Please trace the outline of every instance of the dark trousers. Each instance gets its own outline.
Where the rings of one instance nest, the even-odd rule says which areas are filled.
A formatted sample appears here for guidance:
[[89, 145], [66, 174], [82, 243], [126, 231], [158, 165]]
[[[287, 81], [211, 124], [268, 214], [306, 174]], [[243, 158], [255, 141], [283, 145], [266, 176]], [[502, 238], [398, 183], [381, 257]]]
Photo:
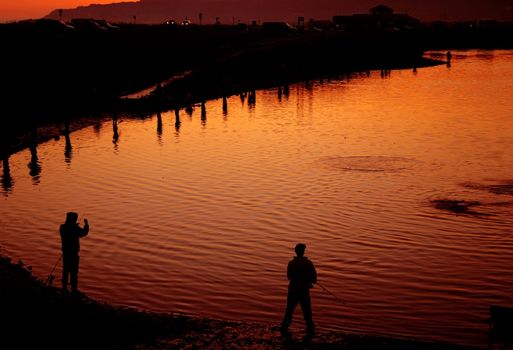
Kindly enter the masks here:
[[292, 320], [293, 313], [298, 303], [300, 304], [305, 322], [307, 328], [312, 329], [314, 328], [314, 324], [312, 319], [312, 315], [311, 302], [309, 290], [295, 291], [289, 289], [288, 294], [287, 301], [287, 305], [285, 315], [282, 324], [282, 328], [288, 328]]
[[78, 283], [79, 258], [78, 253], [73, 254], [63, 254], [63, 263], [62, 284], [62, 288], [67, 290], [68, 280], [70, 278], [71, 289], [72, 293], [77, 291]]

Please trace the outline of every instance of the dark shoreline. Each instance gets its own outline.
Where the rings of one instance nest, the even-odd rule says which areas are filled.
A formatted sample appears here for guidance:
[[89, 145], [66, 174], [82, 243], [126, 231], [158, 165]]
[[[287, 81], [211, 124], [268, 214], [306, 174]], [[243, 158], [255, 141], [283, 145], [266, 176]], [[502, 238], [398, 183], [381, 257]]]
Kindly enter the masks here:
[[[318, 79], [334, 79], [354, 73], [372, 70], [412, 69], [445, 63], [422, 57], [425, 50], [469, 49], [474, 48], [493, 49], [513, 47], [511, 36], [513, 23], [498, 23], [492, 27], [467, 27], [463, 24], [435, 23], [392, 30], [365, 30], [341, 31], [331, 27], [324, 30], [268, 30], [260, 26], [236, 25], [192, 25], [185, 27], [173, 25], [150, 25], [118, 24], [116, 28], [105, 31], [88, 29], [72, 30], [57, 21], [42, 21], [0, 24], [0, 41], [5, 53], [0, 59], [3, 70], [3, 77], [0, 87], [3, 103], [0, 110], [0, 160], [19, 150], [61, 134], [64, 124], [77, 121], [79, 126], [89, 119], [88, 125], [106, 115], [134, 115], [142, 117], [167, 110], [184, 108], [205, 101], [272, 87], [285, 87], [290, 84]], [[120, 98], [166, 80], [183, 72], [192, 73], [168, 83], [164, 83], [158, 92], [139, 99]]]
[[[218, 91], [211, 91], [200, 96], [188, 96], [179, 100], [169, 100], [165, 102], [157, 102], [155, 94], [139, 98], [120, 98], [117, 103], [117, 108], [108, 108], [105, 112], [93, 111], [86, 113], [78, 113], [66, 120], [50, 121], [35, 127], [35, 133], [29, 128], [20, 128], [15, 135], [11, 135], [7, 143], [0, 143], [0, 158], [7, 157], [32, 146], [53, 140], [58, 140], [65, 135], [65, 124], [69, 123], [69, 133], [100, 123], [116, 115], [120, 118], [145, 118], [157, 113], [161, 113], [176, 109], [178, 104], [178, 109], [187, 108], [207, 101], [244, 94], [257, 90], [282, 87], [303, 82], [305, 80], [291, 80], [282, 86], [277, 82], [270, 81], [261, 83], [255, 88], [241, 91], [237, 91], [233, 88], [223, 89], [222, 93]], [[354, 74], [364, 74], [380, 69], [368, 69], [363, 71], [346, 72], [328, 77], [319, 77], [318, 80], [335, 80], [345, 76], [349, 79]], [[424, 58], [416, 68], [425, 68], [445, 64], [445, 62]], [[391, 68], [392, 70], [413, 69], [409, 66], [399, 66]]]
[[319, 329], [313, 338], [305, 339], [301, 330], [288, 337], [281, 336], [275, 325], [196, 318], [190, 316], [145, 312], [130, 308], [113, 306], [95, 301], [82, 294], [75, 298], [69, 295], [63, 295], [59, 289], [47, 285], [41, 280], [32, 275], [30, 268], [19, 262], [15, 264], [8, 258], [0, 255], [0, 321], [4, 325], [2, 331], [3, 335], [2, 344], [9, 344], [11, 349], [41, 348], [60, 349], [181, 349], [185, 348], [198, 349], [217, 349], [222, 348], [241, 349], [352, 349], [401, 350], [411, 349], [424, 350], [472, 350], [477, 348], [464, 346], [397, 338], [330, 331]]
[[[144, 116], [171, 109], [184, 108], [192, 104], [264, 88], [323, 78], [328, 79], [357, 72], [419, 67], [441, 63], [422, 57], [423, 47], [412, 31], [354, 33], [305, 31], [299, 32], [267, 31], [261, 28], [245, 29], [238, 26], [192, 26], [186, 29], [167, 26], [123, 25], [119, 29], [107, 32], [77, 31], [22, 23], [0, 26], [0, 42], [7, 54], [0, 58], [4, 71], [0, 92], [4, 99], [0, 112], [0, 158], [4, 159], [14, 152], [47, 139], [38, 135], [39, 130], [78, 120], [100, 118], [104, 115], [125, 114]], [[154, 85], [186, 70], [192, 73], [161, 86], [159, 92], [140, 99], [118, 98]], [[31, 60], [34, 54], [38, 55], [38, 60]]]
[[[420, 56], [413, 61], [398, 62], [361, 64], [337, 69], [330, 67], [322, 71], [303, 74], [289, 74], [285, 77], [277, 78], [271, 75], [259, 75], [258, 71], [253, 73], [253, 78], [249, 83], [235, 79], [241, 72], [235, 70], [222, 77], [215, 77], [210, 72], [219, 72], [219, 67], [210, 67], [210, 71], [202, 70], [164, 86], [160, 91], [155, 89], [146, 96], [138, 98], [118, 98], [109, 103], [103, 104], [92, 109], [71, 111], [67, 113], [60, 111], [55, 111], [53, 117], [39, 121], [22, 115], [9, 123], [14, 123], [4, 129], [5, 134], [0, 134], [0, 159], [4, 159], [15, 153], [42, 143], [65, 136], [66, 132], [72, 132], [88, 126], [94, 125], [113, 117], [144, 118], [155, 114], [172, 110], [188, 108], [212, 100], [249, 93], [259, 90], [278, 87], [283, 88], [294, 84], [316, 80], [337, 80], [346, 76], [348, 80], [353, 74], [367, 74], [371, 71], [382, 70], [393, 70], [425, 68], [445, 64], [446, 62]], [[221, 86], [216, 83], [211, 83], [219, 79], [226, 82]]]

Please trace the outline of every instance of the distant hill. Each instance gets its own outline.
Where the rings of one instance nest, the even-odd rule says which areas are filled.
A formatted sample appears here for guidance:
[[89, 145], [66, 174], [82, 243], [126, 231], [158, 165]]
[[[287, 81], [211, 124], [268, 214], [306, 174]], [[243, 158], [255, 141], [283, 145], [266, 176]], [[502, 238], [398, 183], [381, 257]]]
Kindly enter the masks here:
[[[193, 22], [199, 22], [199, 13], [202, 13], [203, 23], [215, 23], [217, 16], [223, 24], [231, 24], [233, 20], [247, 23], [253, 20], [262, 21], [297, 21], [298, 16], [314, 16], [329, 19], [338, 12], [330, 6], [331, 0], [318, 0], [314, 3], [310, 1], [302, 4], [292, 0], [271, 1], [251, 0], [142, 0], [138, 2], [130, 2], [102, 5], [96, 4], [70, 9], [63, 9], [63, 20], [68, 20], [72, 18], [87, 17], [106, 19], [113, 22], [132, 22], [135, 15], [137, 23], [160, 23], [169, 19], [181, 21], [187, 18]], [[59, 19], [59, 11], [54, 9], [46, 18]], [[319, 3], [325, 3], [325, 6], [318, 7]]]
[[[68, 20], [72, 18], [93, 18], [104, 19], [115, 22], [132, 22], [135, 15], [138, 23], [160, 23], [171, 18], [179, 22], [186, 18], [197, 23], [199, 13], [203, 13], [203, 23], [215, 23], [216, 16], [220, 18], [221, 23], [230, 24], [234, 21], [249, 22], [253, 20], [265, 21], [280, 20], [295, 22], [298, 16], [304, 16], [307, 20], [311, 18], [322, 19], [331, 19], [333, 15], [360, 13], [366, 13], [368, 9], [378, 4], [380, 0], [362, 0], [357, 2], [338, 0], [226, 0], [141, 0], [137, 2], [130, 2], [102, 5], [96, 4], [70, 9], [64, 9], [63, 19]], [[502, 20], [513, 20], [513, 0], [432, 0], [428, 2], [414, 2], [410, 0], [390, 0], [383, 3], [395, 9], [397, 13], [405, 13], [424, 20], [463, 20], [468, 19], [491, 18]], [[50, 18], [59, 18], [59, 10], [55, 10], [45, 17]]]

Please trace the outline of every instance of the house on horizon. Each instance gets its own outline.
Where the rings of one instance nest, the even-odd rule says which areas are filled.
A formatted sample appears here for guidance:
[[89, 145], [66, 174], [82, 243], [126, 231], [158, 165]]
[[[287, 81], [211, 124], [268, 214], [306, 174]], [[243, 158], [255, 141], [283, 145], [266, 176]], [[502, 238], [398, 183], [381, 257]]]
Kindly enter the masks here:
[[419, 20], [406, 14], [396, 14], [392, 8], [384, 5], [379, 5], [370, 9], [368, 14], [339, 15], [333, 17], [333, 21], [337, 27], [348, 32], [356, 32], [394, 30], [401, 30], [418, 27], [421, 24]]

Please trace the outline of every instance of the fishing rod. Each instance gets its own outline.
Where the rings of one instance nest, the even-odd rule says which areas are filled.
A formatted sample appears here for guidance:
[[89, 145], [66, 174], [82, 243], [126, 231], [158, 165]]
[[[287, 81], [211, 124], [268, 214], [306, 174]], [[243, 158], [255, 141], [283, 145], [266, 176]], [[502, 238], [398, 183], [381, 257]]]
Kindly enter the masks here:
[[334, 298], [336, 301], [342, 305], [347, 305], [347, 303], [346, 303], [339, 298], [325, 287], [320, 283], [318, 281], [316, 284], [320, 286], [322, 289], [324, 291]]
[[62, 254], [61, 252], [57, 261], [53, 267], [53, 268], [47, 279], [46, 284], [51, 286], [55, 277], [54, 278], [53, 274], [57, 266], [61, 260], [62, 258]]

